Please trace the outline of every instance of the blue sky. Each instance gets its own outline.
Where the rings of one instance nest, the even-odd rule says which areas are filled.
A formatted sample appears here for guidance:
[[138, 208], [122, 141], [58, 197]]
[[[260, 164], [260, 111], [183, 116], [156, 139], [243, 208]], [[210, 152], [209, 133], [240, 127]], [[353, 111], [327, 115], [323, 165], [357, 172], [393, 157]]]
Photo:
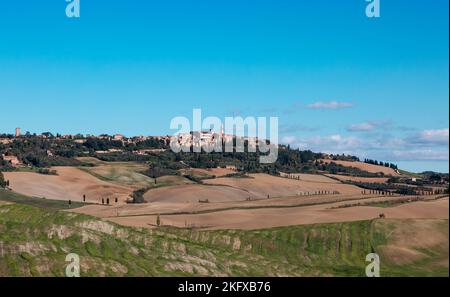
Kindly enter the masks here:
[[414, 171], [435, 170], [448, 172], [449, 80], [448, 0], [381, 0], [381, 18], [371, 19], [365, 17], [365, 0], [320, 1], [232, 0], [183, 0], [147, 1], [81, 0], [81, 18], [66, 18], [64, 0], [35, 1], [5, 1], [0, 10], [0, 132], [13, 132], [15, 126], [36, 133], [43, 132], [142, 135], [172, 134], [169, 121], [176, 116], [191, 116], [193, 108], [202, 108], [204, 116], [279, 116], [281, 141], [301, 148], [327, 152], [345, 153], [399, 163], [403, 168]]

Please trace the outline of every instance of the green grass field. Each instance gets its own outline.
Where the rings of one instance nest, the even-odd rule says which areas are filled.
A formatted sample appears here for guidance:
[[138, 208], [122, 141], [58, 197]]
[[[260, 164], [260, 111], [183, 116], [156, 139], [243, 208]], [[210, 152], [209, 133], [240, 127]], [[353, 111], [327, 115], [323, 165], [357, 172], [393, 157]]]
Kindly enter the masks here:
[[104, 165], [97, 167], [80, 167], [80, 169], [92, 175], [101, 180], [116, 183], [121, 185], [143, 187], [151, 185], [155, 182], [153, 179], [139, 172], [144, 169], [140, 166], [135, 166], [128, 164], [116, 164], [114, 165]]
[[448, 219], [425, 225], [441, 236], [445, 236], [447, 247], [440, 245], [428, 247], [425, 254], [423, 246], [416, 247], [426, 256], [411, 262], [398, 264], [387, 248], [400, 242], [399, 236], [391, 236], [393, 230], [402, 235], [403, 229], [413, 223], [400, 220], [382, 220], [286, 227], [263, 230], [243, 231], [232, 230], [202, 231], [191, 229], [160, 228], [151, 230], [125, 227], [88, 216], [18, 204], [0, 203], [0, 276], [63, 276], [65, 269], [65, 256], [69, 253], [78, 253], [81, 261], [81, 274], [85, 276], [197, 276], [202, 275], [221, 276], [364, 276], [366, 254], [374, 251], [381, 253], [381, 274], [386, 276], [393, 275], [448, 275]]
[[156, 188], [168, 186], [193, 183], [193, 182], [181, 176], [166, 176], [158, 177], [155, 184], [155, 179], [141, 173], [148, 169], [148, 166], [144, 164], [135, 162], [106, 162], [90, 157], [77, 158], [83, 162], [96, 165], [92, 167], [78, 167], [82, 170], [101, 180], [126, 186], [130, 186], [136, 189], [147, 188]]
[[156, 179], [156, 183], [151, 184], [148, 189], [155, 189], [157, 188], [171, 186], [189, 184], [193, 184], [194, 182], [182, 176], [176, 175], [170, 175], [172, 176], [166, 175], [168, 176], [163, 176], [159, 177]]
[[38, 207], [49, 209], [61, 210], [62, 209], [71, 209], [80, 207], [87, 204], [86, 203], [78, 202], [71, 202], [71, 205], [68, 204], [68, 201], [47, 199], [26, 196], [18, 193], [0, 188], [0, 201], [12, 202], [17, 203]]

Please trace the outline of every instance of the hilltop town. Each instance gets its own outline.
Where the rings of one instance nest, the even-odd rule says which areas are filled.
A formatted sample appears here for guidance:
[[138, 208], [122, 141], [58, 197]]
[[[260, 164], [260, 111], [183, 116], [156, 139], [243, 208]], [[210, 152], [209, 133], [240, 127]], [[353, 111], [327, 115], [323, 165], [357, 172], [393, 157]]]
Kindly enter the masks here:
[[[257, 137], [237, 137], [233, 135], [224, 134], [223, 129], [219, 134], [211, 130], [203, 131], [193, 131], [189, 133], [182, 133], [176, 136], [139, 136], [127, 137], [121, 134], [108, 135], [106, 134], [94, 135], [86, 134], [64, 135], [58, 134], [54, 135], [50, 132], [46, 132], [39, 134], [32, 134], [28, 132], [22, 136], [20, 127], [15, 129], [15, 134], [0, 134], [0, 144], [7, 145], [11, 145], [14, 140], [21, 141], [34, 138], [44, 140], [50, 140], [58, 142], [66, 141], [70, 141], [77, 144], [83, 144], [87, 142], [99, 140], [105, 143], [109, 143], [116, 148], [109, 148], [106, 150], [97, 149], [93, 151], [97, 154], [102, 154], [123, 152], [125, 147], [135, 147], [136, 149], [130, 152], [138, 155], [144, 155], [148, 153], [163, 152], [170, 146], [171, 142], [176, 142], [179, 146], [190, 147], [214, 146], [218, 144], [223, 145], [228, 142], [232, 142], [234, 139], [239, 138], [249, 146], [255, 148], [259, 141]], [[21, 164], [17, 157], [11, 156], [3, 155], [3, 160], [10, 162], [14, 166]], [[47, 150], [47, 156], [53, 156], [52, 150]], [[153, 148], [141, 149], [139, 147], [151, 147]], [[87, 150], [82, 153], [89, 154]]]

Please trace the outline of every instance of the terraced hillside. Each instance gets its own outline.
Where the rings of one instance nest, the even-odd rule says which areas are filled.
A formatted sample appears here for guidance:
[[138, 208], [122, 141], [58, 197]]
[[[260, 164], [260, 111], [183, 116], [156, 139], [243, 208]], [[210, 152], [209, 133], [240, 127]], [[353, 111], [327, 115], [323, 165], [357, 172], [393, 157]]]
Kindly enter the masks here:
[[[162, 276], [195, 275], [269, 276], [274, 275], [339, 275], [364, 276], [365, 255], [373, 251], [381, 253], [381, 274], [386, 275], [448, 275], [448, 220], [418, 220], [414, 221], [386, 220], [364, 221], [347, 223], [310, 225], [250, 231], [229, 230], [205, 231], [161, 227], [153, 230], [124, 227], [89, 216], [0, 201], [0, 276], [64, 276], [65, 258], [68, 253], [78, 253], [81, 261], [81, 274], [85, 276]], [[433, 241], [425, 246], [418, 241], [405, 242], [404, 233], [410, 238], [416, 236], [414, 224], [420, 224], [420, 234], [434, 234]], [[408, 252], [402, 254], [402, 259], [395, 258], [397, 248], [414, 252], [413, 258]]]

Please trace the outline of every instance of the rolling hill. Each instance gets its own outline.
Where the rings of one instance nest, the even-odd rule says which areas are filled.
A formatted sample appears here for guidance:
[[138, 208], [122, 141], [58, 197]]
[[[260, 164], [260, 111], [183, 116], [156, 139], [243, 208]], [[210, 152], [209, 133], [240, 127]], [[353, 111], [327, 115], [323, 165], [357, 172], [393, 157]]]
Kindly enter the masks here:
[[[86, 276], [242, 276], [312, 276], [316, 275], [363, 276], [365, 267], [365, 255], [373, 251], [381, 253], [381, 275], [437, 275], [448, 276], [448, 220], [377, 220], [330, 224], [320, 224], [247, 231], [239, 230], [224, 230], [204, 231], [161, 227], [153, 230], [125, 227], [89, 216], [0, 201], [0, 276], [63, 276], [65, 269], [65, 256], [69, 253], [78, 253], [81, 261], [81, 275]], [[419, 238], [432, 233], [432, 239], [423, 241], [407, 241], [412, 237]], [[389, 252], [396, 249], [403, 251], [401, 259]]]

